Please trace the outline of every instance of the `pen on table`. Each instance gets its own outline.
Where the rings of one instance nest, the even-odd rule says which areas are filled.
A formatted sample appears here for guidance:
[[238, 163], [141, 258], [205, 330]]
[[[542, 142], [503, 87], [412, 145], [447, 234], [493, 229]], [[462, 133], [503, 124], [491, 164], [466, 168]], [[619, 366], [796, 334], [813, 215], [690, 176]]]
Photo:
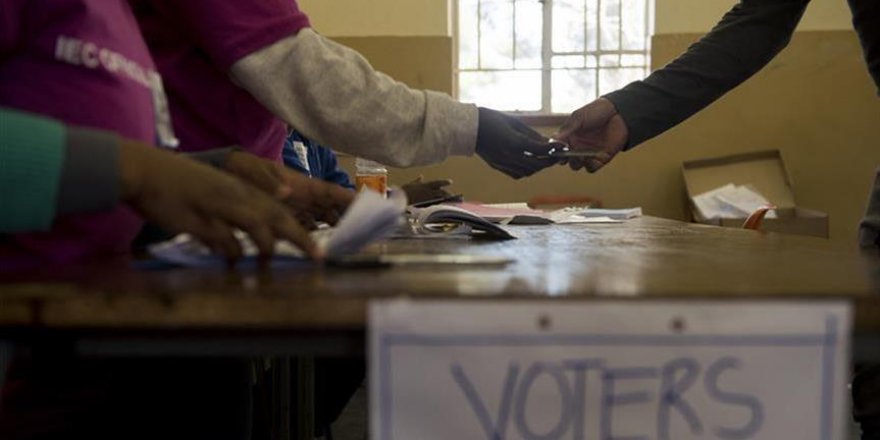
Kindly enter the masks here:
[[415, 203], [409, 205], [413, 207], [420, 208], [442, 203], [446, 203], [453, 202], [457, 203], [463, 201], [463, 194], [456, 194], [445, 197], [427, 200]]

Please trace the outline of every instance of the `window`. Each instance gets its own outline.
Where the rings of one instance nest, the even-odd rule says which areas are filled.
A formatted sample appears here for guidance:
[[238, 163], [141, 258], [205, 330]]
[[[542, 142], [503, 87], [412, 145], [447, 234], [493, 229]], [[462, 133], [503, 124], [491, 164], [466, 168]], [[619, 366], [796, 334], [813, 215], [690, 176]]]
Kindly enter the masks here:
[[533, 114], [567, 114], [595, 98], [646, 76], [649, 70], [650, 41], [653, 19], [653, 0], [458, 0], [457, 20], [458, 66], [458, 91], [460, 99], [501, 110]]

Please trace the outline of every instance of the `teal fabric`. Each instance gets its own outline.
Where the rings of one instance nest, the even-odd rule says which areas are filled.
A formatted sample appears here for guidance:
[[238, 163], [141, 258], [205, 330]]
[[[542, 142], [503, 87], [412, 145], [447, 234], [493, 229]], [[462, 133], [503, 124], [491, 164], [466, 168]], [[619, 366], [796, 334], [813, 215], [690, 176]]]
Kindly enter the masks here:
[[63, 125], [56, 121], [35, 115], [0, 108], [0, 233], [6, 233], [50, 229], [55, 215], [59, 181], [64, 159], [65, 129]]

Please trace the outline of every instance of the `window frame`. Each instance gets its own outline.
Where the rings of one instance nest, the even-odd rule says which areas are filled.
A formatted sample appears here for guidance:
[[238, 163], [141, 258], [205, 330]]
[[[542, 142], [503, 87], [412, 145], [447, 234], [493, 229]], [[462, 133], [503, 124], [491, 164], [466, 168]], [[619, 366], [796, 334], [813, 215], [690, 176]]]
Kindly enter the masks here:
[[[541, 65], [540, 69], [500, 69], [482, 68], [479, 64], [476, 68], [460, 69], [460, 30], [459, 23], [460, 13], [459, 0], [452, 0], [451, 12], [453, 39], [453, 93], [456, 98], [460, 100], [460, 72], [474, 72], [499, 70], [504, 71], [541, 71], [541, 109], [536, 111], [504, 110], [509, 114], [517, 117], [525, 122], [536, 125], [560, 125], [569, 113], [552, 113], [552, 72], [571, 68], [552, 68], [553, 56], [578, 55], [598, 57], [604, 55], [620, 56], [629, 55], [643, 55], [645, 62], [643, 66], [622, 66], [619, 61], [617, 66], [603, 67], [598, 61], [596, 67], [586, 68], [593, 69], [596, 76], [595, 91], [597, 98], [601, 96], [599, 76], [602, 70], [643, 68], [645, 77], [651, 72], [651, 40], [654, 33], [654, 17], [656, 0], [645, 0], [645, 14], [644, 32], [645, 46], [644, 50], [627, 50], [622, 48], [623, 22], [618, 26], [618, 39], [620, 47], [616, 50], [603, 50], [601, 46], [601, 24], [602, 0], [597, 0], [596, 17], [597, 26], [596, 35], [600, 37], [596, 43], [596, 50], [590, 51], [585, 43], [583, 52], [554, 52], [552, 47], [553, 41], [553, 0], [533, 0], [542, 4], [542, 32]], [[623, 5], [626, 0], [618, 0], [618, 17], [623, 17]], [[516, 28], [514, 23], [512, 37], [515, 42]], [[477, 46], [480, 47], [479, 32]]]

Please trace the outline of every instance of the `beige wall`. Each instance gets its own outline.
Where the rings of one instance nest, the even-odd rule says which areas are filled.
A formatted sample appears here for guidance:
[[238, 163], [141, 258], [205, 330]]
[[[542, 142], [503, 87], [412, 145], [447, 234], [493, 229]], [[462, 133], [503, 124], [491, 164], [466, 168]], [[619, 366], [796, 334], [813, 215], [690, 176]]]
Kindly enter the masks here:
[[[735, 4], [737, 0], [655, 0], [655, 34], [669, 34], [700, 33], [708, 31], [718, 21], [721, 16]], [[847, 4], [847, 0], [812, 0], [798, 30], [803, 31], [851, 29], [851, 16]]]
[[309, 16], [313, 27], [324, 35], [361, 53], [378, 69], [413, 87], [452, 93], [453, 87], [454, 52], [451, 28], [452, 0], [369, 0], [299, 0], [298, 4]]
[[313, 26], [322, 34], [333, 37], [405, 36], [450, 36], [450, 0], [299, 0], [298, 4], [310, 16]]
[[411, 87], [439, 91], [449, 94], [453, 91], [453, 77], [451, 73], [453, 66], [453, 39], [445, 36], [429, 36], [387, 37], [379, 36], [377, 37], [333, 37], [335, 41], [354, 49], [366, 57], [374, 67]]

